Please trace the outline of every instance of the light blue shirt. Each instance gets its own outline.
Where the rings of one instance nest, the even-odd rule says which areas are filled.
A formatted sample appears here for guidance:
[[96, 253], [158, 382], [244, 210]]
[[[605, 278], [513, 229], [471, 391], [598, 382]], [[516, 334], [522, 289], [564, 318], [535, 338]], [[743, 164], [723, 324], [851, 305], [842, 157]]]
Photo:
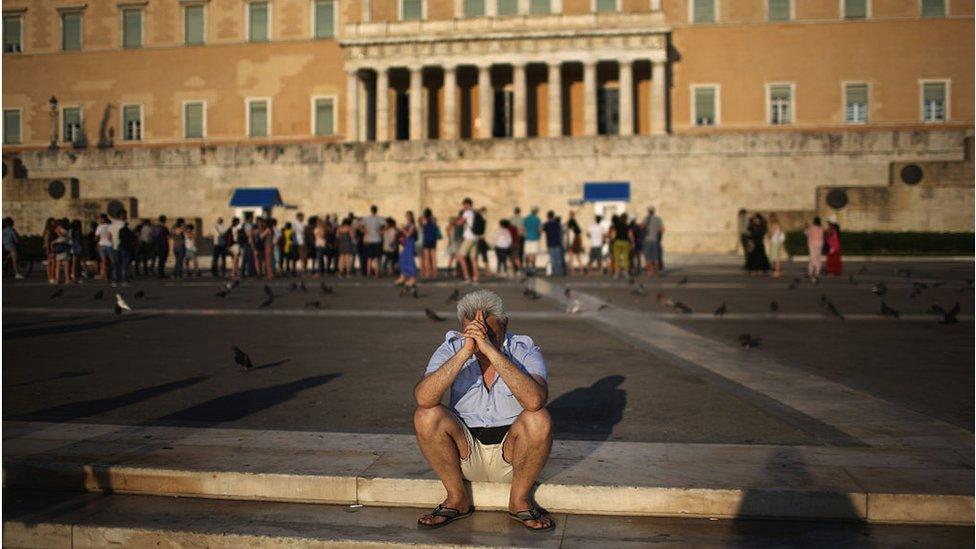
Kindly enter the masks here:
[[[482, 373], [476, 357], [472, 356], [457, 375], [451, 387], [450, 408], [469, 427], [493, 427], [511, 425], [524, 409], [499, 374], [490, 390], [485, 388]], [[529, 374], [535, 374], [548, 381], [547, 367], [540, 349], [529, 336], [511, 334], [507, 334], [501, 350], [513, 364]], [[435, 351], [430, 359], [425, 374], [434, 372], [455, 355], [463, 346], [463, 337], [458, 331], [448, 331], [445, 336], [445, 340]]]

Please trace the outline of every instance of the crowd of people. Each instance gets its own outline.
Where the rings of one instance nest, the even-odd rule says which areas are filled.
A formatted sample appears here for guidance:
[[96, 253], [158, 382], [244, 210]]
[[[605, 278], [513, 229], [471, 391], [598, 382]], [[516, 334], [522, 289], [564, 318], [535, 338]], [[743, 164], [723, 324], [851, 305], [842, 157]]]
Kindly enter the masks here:
[[[770, 213], [768, 219], [756, 211], [750, 216], [747, 210], [741, 208], [738, 213], [738, 225], [740, 242], [745, 258], [744, 268], [753, 276], [770, 275], [774, 277], [782, 277], [782, 262], [787, 257], [786, 242], [786, 234], [776, 213]], [[826, 225], [817, 216], [804, 230], [808, 247], [808, 277], [816, 283], [823, 275], [841, 276], [843, 268], [841, 254], [840, 227], [836, 216], [831, 216]]]

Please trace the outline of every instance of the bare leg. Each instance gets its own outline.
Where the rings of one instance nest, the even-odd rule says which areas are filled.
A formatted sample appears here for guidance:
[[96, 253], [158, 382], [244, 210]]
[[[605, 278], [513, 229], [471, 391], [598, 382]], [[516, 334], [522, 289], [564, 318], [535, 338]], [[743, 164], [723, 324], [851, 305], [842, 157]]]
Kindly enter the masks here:
[[[549, 414], [544, 408], [535, 412], [523, 411], [516, 420], [509, 431], [503, 446], [503, 458], [513, 466], [513, 475], [510, 494], [509, 511], [513, 513], [530, 509], [533, 505], [529, 495], [535, 481], [548, 459], [552, 442], [552, 422]], [[525, 521], [527, 526], [533, 528], [546, 528], [553, 520], [546, 514], [541, 519]]]
[[[447, 496], [442, 505], [457, 510], [462, 513], [468, 512], [471, 506], [464, 486], [460, 465], [460, 459], [467, 458], [469, 451], [466, 438], [458, 421], [449, 410], [441, 405], [431, 408], [417, 408], [414, 415], [414, 423], [419, 446], [431, 467], [443, 483], [447, 492]], [[423, 523], [432, 525], [445, 521], [446, 517], [435, 517], [428, 514], [419, 518]]]

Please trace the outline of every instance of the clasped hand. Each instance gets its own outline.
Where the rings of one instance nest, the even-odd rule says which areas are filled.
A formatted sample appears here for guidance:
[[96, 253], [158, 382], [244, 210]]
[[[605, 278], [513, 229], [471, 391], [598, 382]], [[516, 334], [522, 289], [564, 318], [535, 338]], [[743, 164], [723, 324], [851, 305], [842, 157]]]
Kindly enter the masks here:
[[465, 326], [462, 332], [464, 340], [463, 345], [463, 349], [472, 354], [476, 352], [484, 354], [495, 349], [488, 335], [488, 328], [483, 311], [478, 310], [474, 319]]

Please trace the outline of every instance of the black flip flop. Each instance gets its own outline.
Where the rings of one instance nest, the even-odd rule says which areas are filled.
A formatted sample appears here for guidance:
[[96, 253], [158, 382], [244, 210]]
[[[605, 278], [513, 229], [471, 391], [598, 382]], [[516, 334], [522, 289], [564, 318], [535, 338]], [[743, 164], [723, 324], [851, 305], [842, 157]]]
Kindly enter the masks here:
[[534, 528], [527, 525], [525, 521], [532, 520], [540, 520], [543, 516], [547, 514], [544, 510], [537, 506], [535, 506], [527, 510], [520, 511], [516, 513], [508, 513], [511, 518], [520, 522], [530, 531], [543, 532], [550, 531], [555, 528], [555, 521], [550, 515], [549, 520], [550, 523], [548, 527], [540, 528]]
[[465, 518], [473, 514], [474, 510], [473, 506], [465, 513], [461, 513], [459, 510], [438, 505], [429, 515], [444, 517], [448, 520], [435, 524], [425, 524], [418, 519], [418, 526], [422, 528], [431, 529], [435, 529], [443, 527], [454, 521]]

